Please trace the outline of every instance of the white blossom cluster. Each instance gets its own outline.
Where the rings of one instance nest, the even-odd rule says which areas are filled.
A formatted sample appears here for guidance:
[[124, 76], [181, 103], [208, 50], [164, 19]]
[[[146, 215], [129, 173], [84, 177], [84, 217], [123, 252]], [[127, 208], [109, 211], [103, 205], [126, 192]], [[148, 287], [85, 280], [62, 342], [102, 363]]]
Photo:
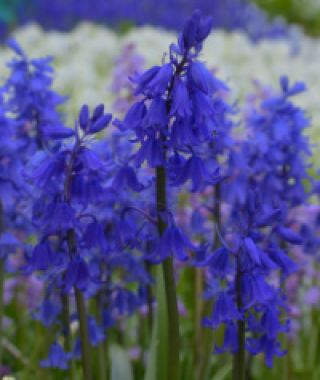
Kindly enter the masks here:
[[[55, 32], [44, 32], [34, 24], [18, 29], [13, 36], [31, 57], [53, 55], [55, 59], [54, 64], [56, 71], [55, 89], [61, 93], [70, 96], [70, 100], [64, 111], [73, 119], [83, 102], [92, 105], [103, 102], [110, 107], [114, 99], [110, 89], [112, 72], [115, 59], [120, 53], [123, 47], [129, 43], [135, 43], [138, 52], [145, 58], [146, 66], [159, 63], [164, 58], [163, 53], [167, 51], [167, 46], [176, 39], [174, 33], [152, 27], [135, 28], [125, 35], [119, 35], [112, 31], [100, 26], [83, 23], [71, 32], [67, 33]], [[304, 81], [308, 87], [308, 91], [298, 97], [296, 101], [306, 109], [312, 120], [311, 137], [315, 146], [314, 153], [320, 162], [320, 75], [319, 71], [320, 53], [320, 40], [314, 39], [304, 36], [300, 36], [299, 51], [293, 51], [291, 43], [281, 40], [267, 40], [253, 45], [243, 33], [236, 33], [214, 32], [208, 39], [205, 45], [202, 58], [212, 68], [217, 70], [219, 77], [227, 81], [234, 97], [239, 103], [250, 93], [254, 91], [253, 81], [258, 80], [262, 85], [278, 86], [278, 80], [281, 75], [287, 75], [291, 81]], [[13, 54], [3, 46], [0, 50], [0, 79], [3, 80], [7, 73], [5, 64]]]

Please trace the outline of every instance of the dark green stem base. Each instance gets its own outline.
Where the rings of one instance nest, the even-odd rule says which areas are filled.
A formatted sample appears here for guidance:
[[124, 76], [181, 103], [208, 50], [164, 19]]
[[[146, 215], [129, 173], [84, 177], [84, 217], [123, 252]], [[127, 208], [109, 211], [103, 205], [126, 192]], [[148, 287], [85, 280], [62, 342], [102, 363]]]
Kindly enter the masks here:
[[86, 316], [86, 308], [84, 298], [82, 292], [75, 288], [75, 294], [78, 316], [79, 316], [80, 330], [81, 347], [82, 363], [84, 378], [84, 380], [93, 380], [92, 375], [91, 361], [90, 346], [88, 331], [87, 321]]
[[[173, 259], [170, 255], [162, 264], [162, 266], [165, 288], [168, 317], [168, 375], [166, 380], [179, 380], [180, 372], [180, 341], [179, 322], [179, 318], [174, 271]], [[164, 167], [158, 167], [156, 173], [156, 179], [158, 222], [158, 229], [160, 237], [163, 234], [166, 228], [166, 224], [161, 217], [161, 212], [165, 211], [167, 206], [166, 187], [166, 172]]]

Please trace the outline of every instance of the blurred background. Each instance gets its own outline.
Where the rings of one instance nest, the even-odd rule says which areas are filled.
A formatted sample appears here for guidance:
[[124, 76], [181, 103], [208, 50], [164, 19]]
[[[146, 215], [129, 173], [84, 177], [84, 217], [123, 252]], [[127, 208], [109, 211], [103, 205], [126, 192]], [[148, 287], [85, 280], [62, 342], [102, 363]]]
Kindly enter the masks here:
[[311, 35], [318, 35], [320, 31], [320, 0], [257, 0], [253, 1], [243, 0], [162, 0], [161, 2], [153, 0], [80, 0], [0, 0], [0, 32], [2, 37], [18, 25], [26, 24], [32, 20], [37, 21], [44, 29], [70, 30], [80, 21], [86, 20], [109, 25], [122, 30], [134, 25], [143, 25], [148, 24], [173, 29], [179, 29], [183, 21], [193, 8], [198, 7], [210, 14], [215, 15], [215, 27], [229, 30], [244, 30], [255, 40], [268, 37], [283, 36], [288, 32], [287, 23], [299, 25], [305, 32]]

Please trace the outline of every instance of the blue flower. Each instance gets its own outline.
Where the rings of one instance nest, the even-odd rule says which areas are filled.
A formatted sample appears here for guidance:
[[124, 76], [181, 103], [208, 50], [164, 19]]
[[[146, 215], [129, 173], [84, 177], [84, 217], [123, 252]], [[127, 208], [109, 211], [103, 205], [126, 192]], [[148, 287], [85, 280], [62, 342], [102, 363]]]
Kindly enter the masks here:
[[278, 226], [276, 230], [276, 231], [282, 239], [283, 239], [287, 242], [296, 245], [301, 245], [303, 242], [301, 236], [290, 229], [283, 226]]
[[212, 74], [206, 67], [204, 64], [198, 61], [193, 61], [190, 67], [189, 74], [192, 85], [196, 87], [205, 94], [210, 95], [218, 91], [224, 90], [225, 92], [228, 88], [222, 82], [215, 78]]
[[90, 343], [95, 347], [101, 342], [104, 341], [105, 337], [105, 336], [101, 327], [97, 325], [97, 324], [96, 320], [92, 317], [89, 317], [88, 320], [88, 327]]
[[237, 324], [233, 322], [227, 322], [225, 327], [224, 336], [224, 341], [222, 346], [220, 347], [215, 344], [215, 353], [220, 354], [226, 352], [230, 352], [234, 354], [238, 351], [239, 347], [238, 338], [238, 331]]
[[198, 51], [202, 49], [202, 42], [206, 39], [210, 32], [212, 28], [213, 24], [213, 19], [210, 17], [203, 17], [202, 13], [198, 10], [195, 10], [193, 13], [191, 18], [186, 22], [182, 33], [179, 40], [179, 46], [182, 51], [189, 50], [193, 47]]
[[145, 116], [147, 111], [147, 108], [144, 101], [140, 101], [133, 104], [127, 112], [123, 121], [121, 121], [117, 119], [113, 123], [123, 131], [128, 130], [133, 130], [137, 129], [137, 131]]
[[96, 221], [93, 222], [89, 224], [88, 224], [83, 234], [82, 240], [89, 249], [95, 247], [100, 248], [103, 253], [107, 251], [109, 247], [106, 238], [105, 232], [104, 230], [104, 226]]
[[163, 65], [163, 66], [159, 68], [157, 67], [149, 71], [153, 75], [147, 78], [147, 81], [144, 80], [144, 77], [148, 71], [142, 75], [141, 79], [138, 82], [138, 86], [136, 92], [136, 94], [142, 93], [148, 96], [152, 96], [154, 97], [161, 96], [167, 91], [169, 83], [172, 79], [173, 73], [173, 67], [171, 63], [168, 63]]
[[177, 177], [173, 182], [172, 185], [179, 186], [190, 180], [192, 181], [192, 187], [191, 191], [195, 192], [203, 190], [208, 184], [214, 185], [221, 181], [221, 177], [219, 175], [219, 168], [216, 168], [215, 172], [212, 175], [208, 172], [202, 159], [196, 155], [192, 155], [184, 164], [180, 172]]
[[281, 269], [283, 274], [287, 276], [291, 274], [297, 270], [297, 266], [291, 258], [282, 250], [275, 247], [272, 247], [267, 249], [268, 254], [269, 253], [270, 257], [275, 264]]
[[272, 287], [266, 283], [264, 276], [260, 273], [244, 273], [241, 278], [241, 291], [243, 304], [245, 308], [248, 308], [255, 304], [263, 304], [267, 302], [272, 298], [274, 293]]
[[75, 287], [82, 291], [86, 290], [89, 283], [90, 277], [88, 267], [84, 260], [78, 256], [76, 256], [70, 260], [65, 272], [63, 280], [63, 291], [68, 294], [72, 288]]
[[66, 370], [68, 367], [69, 355], [65, 353], [63, 349], [59, 343], [56, 342], [51, 345], [48, 358], [43, 360], [40, 362], [40, 366], [44, 368], [57, 368], [62, 370]]
[[71, 137], [74, 135], [74, 131], [72, 129], [65, 127], [61, 125], [47, 125], [49, 126], [42, 127], [42, 135], [47, 139], [63, 139]]
[[203, 323], [205, 327], [216, 328], [222, 324], [232, 322], [239, 320], [243, 318], [241, 313], [238, 309], [236, 305], [232, 295], [231, 295], [226, 292], [220, 292], [215, 302], [213, 309], [212, 314], [210, 318], [205, 318]]
[[267, 335], [263, 335], [263, 336], [257, 339], [248, 339], [248, 349], [251, 354], [256, 355], [262, 352], [263, 353], [265, 354], [266, 365], [271, 368], [273, 365], [273, 357], [276, 356], [280, 357], [285, 355], [286, 351], [281, 349], [280, 343], [277, 341], [273, 339], [268, 337]]
[[220, 247], [222, 248], [217, 249], [210, 258], [206, 260], [206, 265], [208, 265], [210, 271], [213, 275], [222, 276], [222, 277], [226, 275], [230, 269], [230, 254], [228, 250], [224, 247]]
[[48, 327], [52, 325], [55, 321], [57, 317], [60, 313], [61, 311], [61, 306], [55, 302], [50, 301], [49, 299], [45, 299], [41, 304], [39, 310], [34, 314], [35, 319], [41, 321], [42, 324], [46, 327]]
[[177, 117], [186, 118], [190, 117], [192, 114], [192, 105], [187, 87], [185, 82], [182, 78], [177, 78], [174, 83], [172, 94], [172, 103], [170, 111], [170, 116], [176, 115]]
[[141, 143], [141, 147], [137, 152], [134, 157], [135, 163], [137, 167], [140, 167], [143, 162], [147, 161], [148, 165], [153, 168], [163, 165], [165, 163], [165, 159], [163, 142], [155, 139], [153, 135], [150, 135], [146, 140]]
[[158, 263], [162, 261], [171, 255], [177, 259], [181, 261], [187, 261], [189, 257], [187, 250], [195, 249], [193, 245], [188, 238], [182, 231], [180, 228], [171, 223], [166, 229], [163, 234], [158, 240], [154, 249], [152, 253], [145, 255], [145, 258], [151, 262]]
[[32, 270], [34, 270], [44, 271], [50, 268], [55, 263], [57, 263], [57, 256], [53, 251], [49, 242], [45, 241], [40, 243], [34, 247], [32, 254], [28, 261], [28, 267], [29, 265]]
[[127, 165], [120, 169], [113, 180], [112, 184], [112, 188], [116, 191], [119, 189], [126, 189], [128, 188], [136, 192], [140, 192], [146, 187], [141, 183], [140, 183], [134, 170], [134, 169]]

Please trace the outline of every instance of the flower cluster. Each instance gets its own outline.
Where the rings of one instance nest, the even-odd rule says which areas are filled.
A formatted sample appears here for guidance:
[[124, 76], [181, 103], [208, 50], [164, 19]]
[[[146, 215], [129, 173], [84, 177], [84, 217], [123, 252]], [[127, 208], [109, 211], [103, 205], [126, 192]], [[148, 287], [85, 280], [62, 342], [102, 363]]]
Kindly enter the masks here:
[[[177, 44], [172, 44], [170, 48], [169, 61], [161, 66], [155, 66], [144, 72], [141, 76], [134, 78], [136, 86], [135, 94], [143, 98], [131, 107], [122, 121], [116, 120], [115, 124], [123, 131], [132, 131], [134, 135], [134, 141], [140, 145], [136, 153], [132, 156], [132, 160], [136, 167], [140, 167], [145, 161], [150, 168], [165, 168], [168, 182], [171, 187], [181, 186], [190, 181], [192, 185], [191, 191], [196, 192], [216, 183], [220, 180], [218, 163], [214, 160], [210, 160], [210, 168], [206, 162], [208, 153], [207, 148], [209, 144], [219, 146], [221, 137], [230, 123], [227, 116], [230, 109], [219, 93], [227, 89], [224, 83], [215, 77], [197, 57], [201, 51], [203, 42], [210, 32], [212, 25], [212, 18], [205, 18], [197, 10], [186, 24]], [[188, 240], [175, 225], [172, 216], [166, 215], [167, 230], [162, 237], [154, 254], [154, 260], [158, 262], [168, 256], [171, 252], [181, 260], [187, 259], [187, 255], [183, 253], [191, 244]], [[152, 260], [153, 255], [148, 255], [148, 259]]]
[[34, 59], [29, 59], [25, 53], [15, 40], [9, 40], [8, 45], [14, 52], [17, 57], [7, 64], [11, 72], [9, 78], [1, 89], [1, 93], [6, 97], [6, 110], [14, 117], [14, 125], [16, 138], [19, 142], [18, 151], [21, 159], [25, 161], [36, 151], [45, 147], [45, 129], [50, 128], [57, 124], [62, 124], [61, 117], [56, 108], [66, 100], [66, 99], [52, 90], [53, 77], [52, 58], [50, 57]]
[[[33, 220], [38, 232], [38, 242], [27, 256], [26, 272], [41, 271], [47, 288], [45, 299], [37, 317], [46, 324], [56, 322], [62, 311], [61, 301], [58, 296], [68, 296], [72, 291], [84, 293], [88, 297], [101, 296], [98, 314], [103, 316], [104, 329], [109, 327], [115, 317], [130, 314], [143, 303], [143, 295], [135, 294], [126, 287], [127, 282], [138, 282], [142, 288], [150, 279], [137, 259], [128, 255], [125, 250], [125, 245], [119, 237], [117, 223], [121, 218], [114, 213], [114, 208], [121, 196], [109, 186], [114, 167], [109, 156], [103, 150], [100, 142], [94, 139], [96, 134], [102, 132], [110, 122], [113, 116], [104, 113], [104, 105], [98, 105], [90, 115], [88, 106], [84, 105], [81, 110], [74, 130], [58, 125], [45, 129], [45, 138], [55, 142], [49, 151], [37, 155], [33, 163], [33, 171], [29, 178], [34, 185], [40, 189], [40, 197], [35, 202], [33, 208]], [[87, 324], [91, 344], [97, 345], [105, 336], [93, 317], [88, 317]], [[54, 358], [61, 353], [61, 347], [55, 342], [50, 352], [50, 357], [42, 364], [61, 367], [61, 359], [58, 366]], [[117, 282], [112, 281], [117, 268], [123, 272]], [[78, 343], [73, 354], [76, 357], [80, 347]]]

